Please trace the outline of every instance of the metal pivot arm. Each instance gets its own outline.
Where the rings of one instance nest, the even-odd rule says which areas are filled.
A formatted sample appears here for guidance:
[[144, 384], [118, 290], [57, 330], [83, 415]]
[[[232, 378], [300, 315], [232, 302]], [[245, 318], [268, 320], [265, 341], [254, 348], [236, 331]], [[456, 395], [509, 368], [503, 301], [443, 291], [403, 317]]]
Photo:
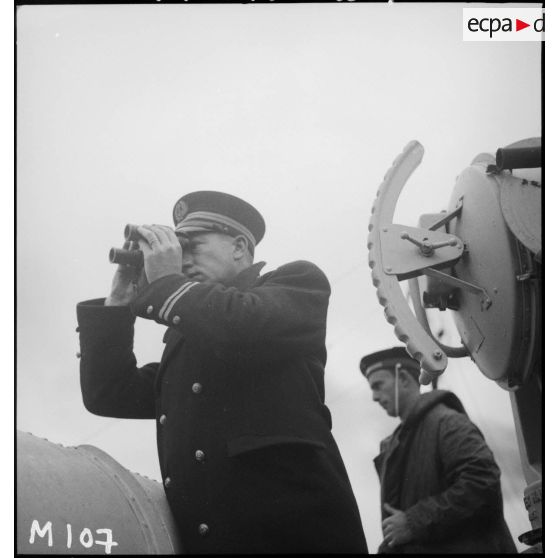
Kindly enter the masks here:
[[436, 230], [450, 222], [451, 220], [460, 215], [463, 207], [463, 197], [460, 197], [454, 210], [448, 213], [443, 213], [441, 218], [440, 218], [429, 226], [428, 229], [432, 231]]
[[[424, 152], [422, 145], [416, 141], [411, 141], [396, 159], [384, 178], [373, 206], [369, 226], [368, 244], [369, 252], [369, 264], [371, 268], [372, 279], [377, 291], [378, 298], [383, 307], [387, 321], [393, 325], [397, 338], [405, 344], [408, 352], [412, 357], [419, 361], [422, 369], [420, 380], [421, 384], [427, 384], [444, 371], [447, 366], [447, 357], [419, 323], [413, 314], [404, 296], [396, 276], [387, 274], [384, 266], [385, 248], [382, 244], [381, 232], [391, 224], [398, 198], [405, 184], [412, 173], [421, 162]], [[447, 247], [441, 250], [452, 249]]]

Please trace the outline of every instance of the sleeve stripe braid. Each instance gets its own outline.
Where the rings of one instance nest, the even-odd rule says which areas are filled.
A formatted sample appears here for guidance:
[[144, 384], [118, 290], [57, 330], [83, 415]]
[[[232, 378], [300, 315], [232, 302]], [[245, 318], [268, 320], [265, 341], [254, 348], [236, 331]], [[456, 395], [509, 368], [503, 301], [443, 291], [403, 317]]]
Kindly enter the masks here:
[[164, 320], [168, 320], [169, 315], [176, 302], [188, 291], [194, 286], [200, 283], [198, 282], [192, 282], [194, 283], [187, 284], [187, 285], [171, 302], [167, 310], [164, 315]]
[[192, 287], [199, 282], [188, 282], [180, 287], [173, 293], [169, 296], [161, 308], [159, 315], [159, 319], [167, 320], [170, 312], [172, 308], [178, 299], [186, 292]]

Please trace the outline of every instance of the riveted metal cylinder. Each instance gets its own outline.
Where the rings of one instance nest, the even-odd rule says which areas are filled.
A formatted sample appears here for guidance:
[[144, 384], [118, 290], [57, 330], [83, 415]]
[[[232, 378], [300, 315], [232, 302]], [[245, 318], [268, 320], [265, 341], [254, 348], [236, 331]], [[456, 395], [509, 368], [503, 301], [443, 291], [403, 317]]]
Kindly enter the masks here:
[[17, 432], [17, 554], [53, 554], [62, 555], [91, 554], [177, 554], [181, 553], [177, 530], [160, 483], [127, 470], [104, 452], [92, 446], [64, 447], [22, 432]]

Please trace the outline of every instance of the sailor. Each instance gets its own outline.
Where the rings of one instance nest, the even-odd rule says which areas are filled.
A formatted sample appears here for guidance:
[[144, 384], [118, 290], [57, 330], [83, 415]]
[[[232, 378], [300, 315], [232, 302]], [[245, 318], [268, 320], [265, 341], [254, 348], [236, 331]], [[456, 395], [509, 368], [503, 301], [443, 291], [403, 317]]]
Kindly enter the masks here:
[[402, 419], [393, 434], [380, 443], [380, 454], [373, 460], [380, 478], [383, 540], [377, 553], [416, 553], [420, 554], [459, 553], [516, 553], [516, 548], [504, 518], [499, 468], [479, 429], [470, 421], [459, 399], [450, 391], [434, 390], [421, 394], [419, 384], [420, 364], [409, 356], [404, 347], [394, 347], [368, 354], [360, 361], [360, 370], [368, 381], [374, 401], [381, 405], [388, 415]]

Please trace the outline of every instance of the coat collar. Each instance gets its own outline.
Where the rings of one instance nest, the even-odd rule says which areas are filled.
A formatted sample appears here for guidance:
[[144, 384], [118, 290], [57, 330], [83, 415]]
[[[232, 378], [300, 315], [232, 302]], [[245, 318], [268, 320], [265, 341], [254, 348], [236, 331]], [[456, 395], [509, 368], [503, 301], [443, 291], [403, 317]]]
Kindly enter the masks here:
[[467, 414], [461, 402], [456, 395], [449, 391], [437, 389], [421, 394], [411, 409], [408, 416], [401, 424], [402, 430], [406, 431], [414, 428], [432, 408], [441, 403], [467, 416]]
[[235, 278], [230, 281], [228, 285], [242, 289], [251, 287], [256, 281], [259, 276], [261, 270], [266, 264], [266, 262], [261, 262], [254, 264], [240, 272]]

